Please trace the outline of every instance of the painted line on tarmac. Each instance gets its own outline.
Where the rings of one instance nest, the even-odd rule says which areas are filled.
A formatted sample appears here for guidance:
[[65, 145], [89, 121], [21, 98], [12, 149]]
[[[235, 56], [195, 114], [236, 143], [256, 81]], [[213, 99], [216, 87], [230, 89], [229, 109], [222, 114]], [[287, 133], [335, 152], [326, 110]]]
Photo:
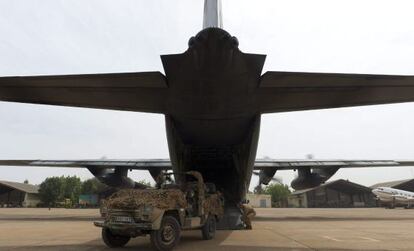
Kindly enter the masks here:
[[367, 240], [373, 242], [379, 242], [381, 241], [373, 238], [367, 237], [358, 237], [361, 239]]
[[328, 236], [320, 236], [323, 238], [334, 241], [338, 242], [342, 242], [343, 240], [338, 239]]
[[317, 251], [317, 250], [308, 245], [297, 240], [289, 236], [290, 235], [283, 234], [280, 232], [279, 232], [272, 228], [273, 229], [267, 229], [267, 230], [283, 237], [290, 240], [295, 243], [305, 248], [313, 251]]

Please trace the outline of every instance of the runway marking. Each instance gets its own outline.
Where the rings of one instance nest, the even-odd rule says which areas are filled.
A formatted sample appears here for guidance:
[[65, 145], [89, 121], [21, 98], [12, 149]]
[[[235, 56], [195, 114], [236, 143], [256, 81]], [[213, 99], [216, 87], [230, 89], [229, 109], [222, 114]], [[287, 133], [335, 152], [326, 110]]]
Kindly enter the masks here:
[[320, 236], [323, 238], [331, 240], [338, 242], [342, 242], [344, 240], [340, 240], [329, 236]]
[[306, 248], [313, 251], [315, 251], [317, 250], [313, 248], [305, 243], [303, 243], [293, 238], [288, 235], [281, 233], [272, 228], [273, 229], [269, 229], [269, 231], [274, 233], [285, 238], [290, 240], [295, 243], [297, 243], [297, 244]]
[[359, 237], [359, 238], [373, 242], [380, 242], [380, 240], [374, 239], [375, 238], [363, 237]]

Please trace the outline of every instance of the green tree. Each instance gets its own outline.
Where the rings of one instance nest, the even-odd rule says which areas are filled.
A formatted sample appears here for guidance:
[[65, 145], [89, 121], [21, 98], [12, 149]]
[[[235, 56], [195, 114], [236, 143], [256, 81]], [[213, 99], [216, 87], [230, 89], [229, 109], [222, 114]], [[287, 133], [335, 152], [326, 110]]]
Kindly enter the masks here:
[[64, 185], [64, 179], [61, 178], [63, 177], [49, 177], [51, 178], [46, 178], [46, 180], [41, 183], [39, 189], [39, 195], [40, 199], [45, 206], [53, 207], [56, 206], [57, 202], [61, 201], [63, 199]]
[[97, 194], [105, 190], [108, 186], [102, 183], [98, 180], [96, 178], [92, 178], [87, 180], [82, 183], [81, 192], [83, 194]]
[[289, 196], [291, 192], [290, 191], [287, 185], [273, 183], [267, 186], [266, 186], [263, 192], [264, 194], [268, 194], [271, 195], [272, 205], [275, 207], [280, 207], [284, 205], [286, 205], [288, 196]]
[[62, 177], [64, 185], [63, 196], [64, 199], [70, 199], [72, 203], [72, 205], [78, 203], [79, 199], [79, 196], [81, 192], [81, 189], [82, 183], [79, 177], [73, 176], [69, 176], [65, 177]]

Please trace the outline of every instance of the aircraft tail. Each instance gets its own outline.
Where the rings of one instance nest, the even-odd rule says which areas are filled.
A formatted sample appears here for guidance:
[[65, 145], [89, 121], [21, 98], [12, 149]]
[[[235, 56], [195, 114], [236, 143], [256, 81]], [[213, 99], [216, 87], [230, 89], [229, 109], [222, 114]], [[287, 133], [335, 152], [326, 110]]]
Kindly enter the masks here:
[[222, 7], [221, 0], [205, 0], [204, 7], [203, 30], [204, 29], [214, 27], [223, 29], [222, 12]]

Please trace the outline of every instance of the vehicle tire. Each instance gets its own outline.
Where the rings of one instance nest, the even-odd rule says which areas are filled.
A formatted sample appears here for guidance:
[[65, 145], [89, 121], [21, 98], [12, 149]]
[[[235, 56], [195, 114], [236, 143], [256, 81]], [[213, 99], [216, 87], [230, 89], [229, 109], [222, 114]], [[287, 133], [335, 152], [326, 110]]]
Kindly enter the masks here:
[[209, 216], [206, 222], [203, 226], [201, 230], [202, 232], [202, 236], [204, 240], [210, 240], [214, 238], [216, 230], [216, 220], [214, 216]]
[[159, 251], [169, 251], [173, 249], [178, 243], [180, 238], [181, 230], [180, 225], [175, 217], [169, 216], [164, 216], [162, 220], [160, 229], [152, 231], [150, 235], [151, 242], [155, 249]]
[[111, 233], [111, 231], [107, 228], [102, 228], [102, 238], [104, 242], [108, 247], [113, 248], [122, 247], [126, 245], [129, 242], [130, 238], [131, 237], [115, 235]]

